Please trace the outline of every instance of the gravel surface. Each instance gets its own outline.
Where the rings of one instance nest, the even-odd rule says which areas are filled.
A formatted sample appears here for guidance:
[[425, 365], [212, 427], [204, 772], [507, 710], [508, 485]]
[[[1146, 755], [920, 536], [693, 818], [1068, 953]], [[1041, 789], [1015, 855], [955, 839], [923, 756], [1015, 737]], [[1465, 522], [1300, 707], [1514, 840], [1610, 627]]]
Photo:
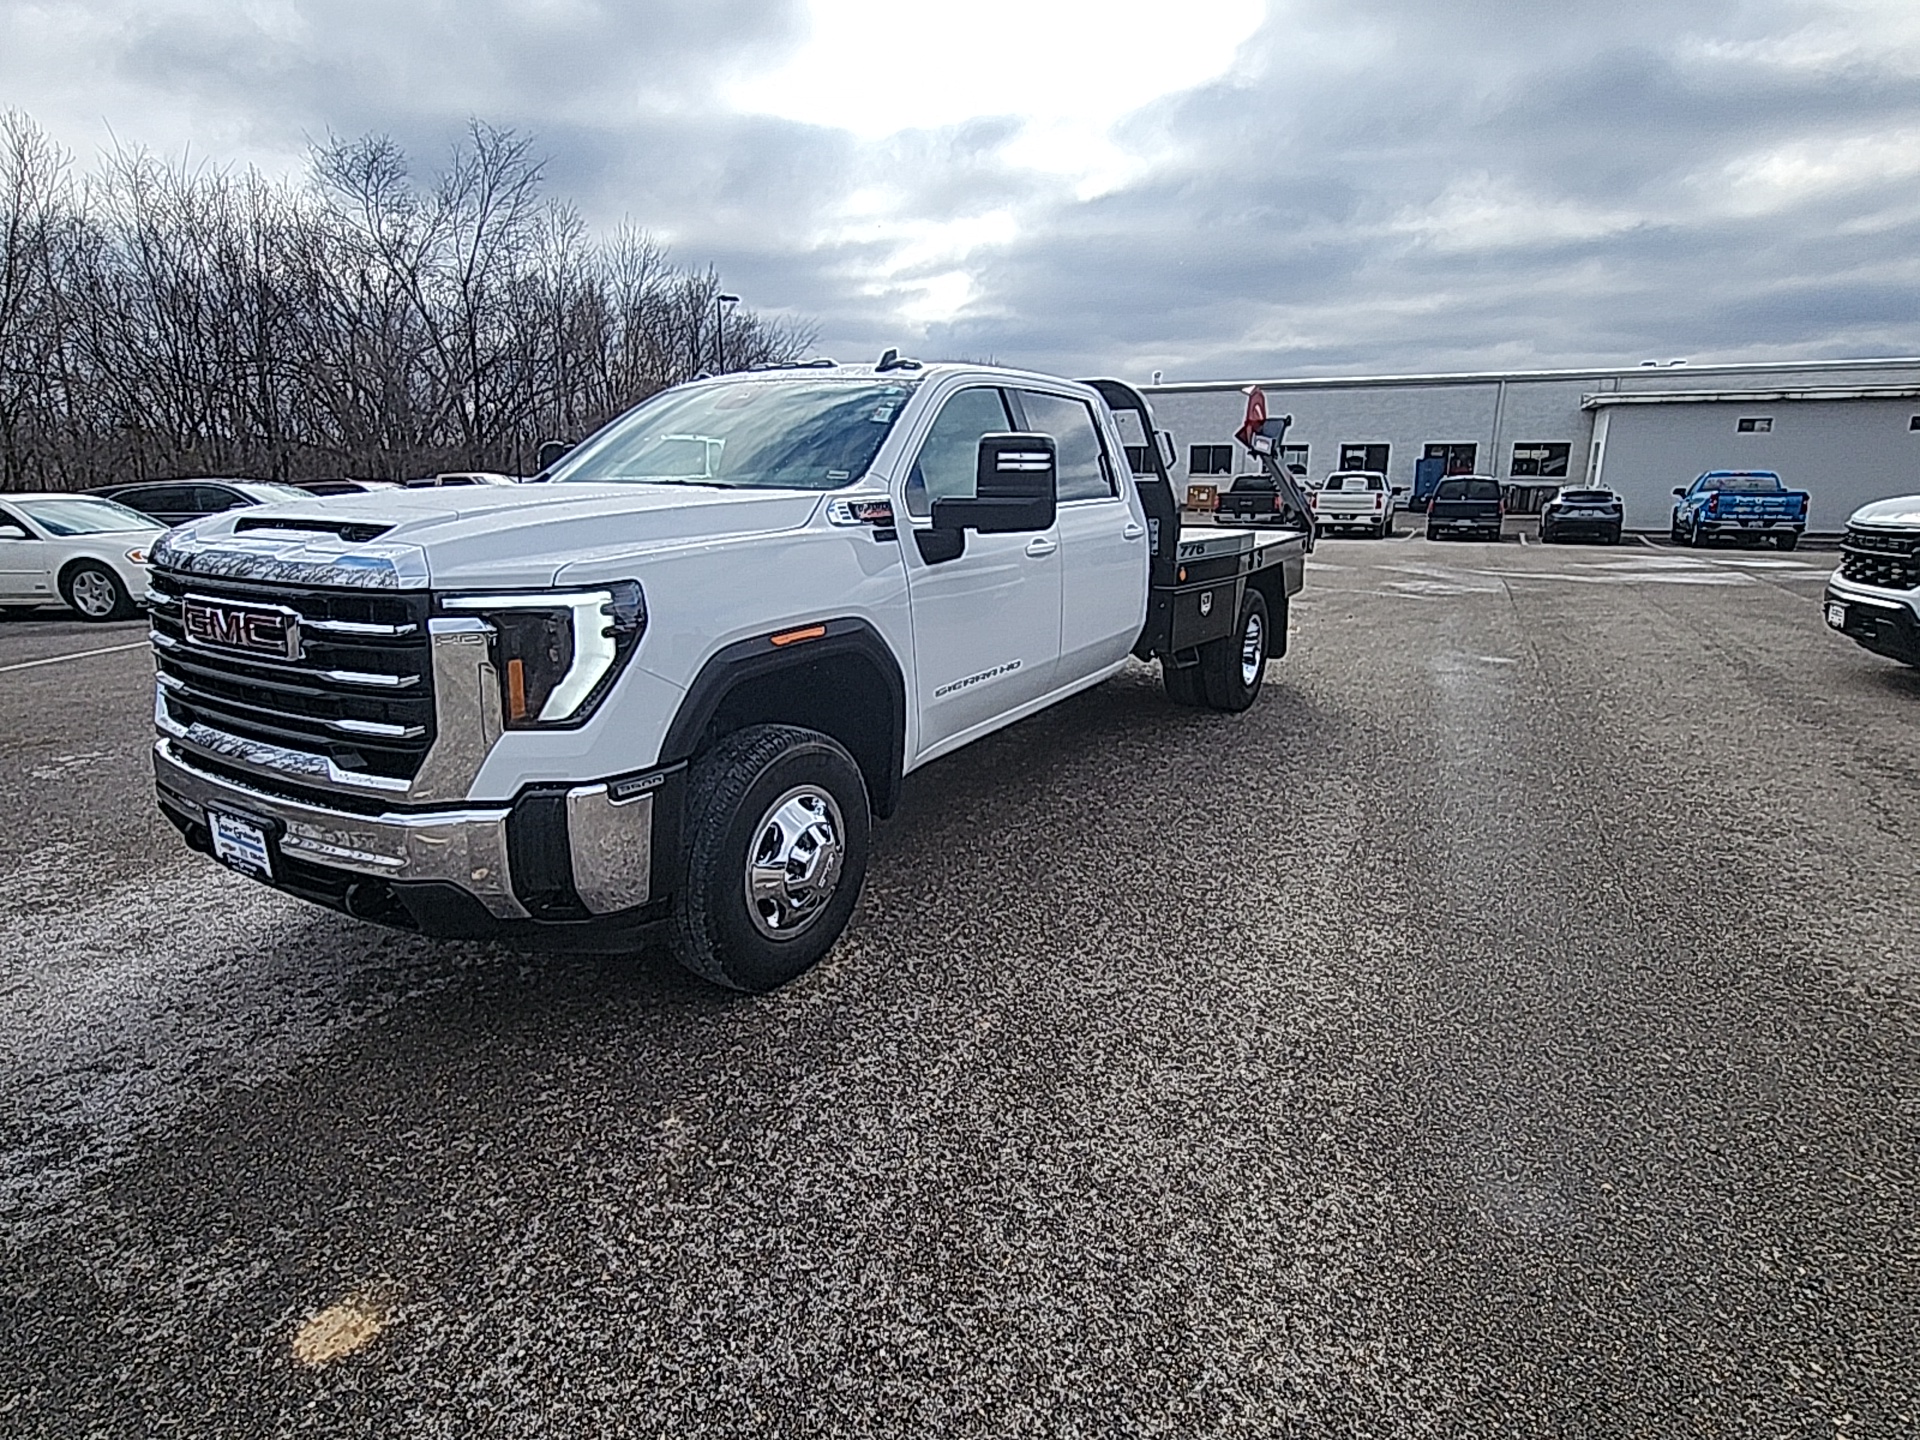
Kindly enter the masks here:
[[[725, 996], [660, 959], [549, 958], [390, 934], [283, 898], [186, 853], [151, 808], [149, 659], [136, 649], [9, 673], [0, 701], [0, 939], [0, 1434], [26, 1436], [1640, 1435], [1897, 1436], [1920, 1430], [1920, 674], [1867, 655], [1819, 624], [1824, 558], [1400, 540], [1324, 543], [1261, 703], [1239, 718], [1173, 709], [1147, 666], [910, 777], [849, 935], [820, 969], [772, 998]], [[0, 623], [0, 665], [139, 636], [51, 619]]]

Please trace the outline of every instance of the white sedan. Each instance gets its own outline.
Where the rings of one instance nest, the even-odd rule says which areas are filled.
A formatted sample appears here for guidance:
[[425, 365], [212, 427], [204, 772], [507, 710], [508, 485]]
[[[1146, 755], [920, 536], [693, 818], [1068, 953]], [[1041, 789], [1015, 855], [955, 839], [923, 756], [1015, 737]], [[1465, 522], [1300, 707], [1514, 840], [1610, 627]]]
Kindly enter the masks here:
[[9, 614], [23, 614], [58, 598], [88, 621], [131, 619], [146, 590], [149, 550], [166, 528], [140, 513], [112, 501], [85, 495], [43, 493], [0, 496], [0, 606]]

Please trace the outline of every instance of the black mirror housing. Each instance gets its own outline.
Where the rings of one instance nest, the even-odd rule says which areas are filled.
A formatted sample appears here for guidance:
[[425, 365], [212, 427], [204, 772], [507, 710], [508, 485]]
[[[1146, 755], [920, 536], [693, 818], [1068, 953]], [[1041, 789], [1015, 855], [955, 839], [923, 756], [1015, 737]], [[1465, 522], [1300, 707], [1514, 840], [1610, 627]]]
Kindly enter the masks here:
[[574, 447], [571, 442], [555, 439], [548, 439], [539, 445], [536, 458], [536, 471], [543, 474], [549, 470]]
[[1675, 487], [1672, 491], [1673, 496], [1683, 498], [1686, 496], [1687, 492], [1683, 487]]
[[1057, 448], [1053, 437], [1036, 433], [1000, 432], [983, 435], [978, 447], [975, 496], [936, 499], [931, 506], [934, 530], [974, 530], [982, 534], [1035, 532], [1052, 527], [1057, 513]]

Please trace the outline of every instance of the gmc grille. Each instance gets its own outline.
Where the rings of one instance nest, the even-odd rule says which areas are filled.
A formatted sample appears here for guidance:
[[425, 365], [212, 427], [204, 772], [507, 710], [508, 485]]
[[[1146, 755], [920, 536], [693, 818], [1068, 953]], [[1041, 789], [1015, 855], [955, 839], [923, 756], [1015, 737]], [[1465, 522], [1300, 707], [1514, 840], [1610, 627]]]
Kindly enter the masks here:
[[[198, 724], [249, 740], [327, 757], [341, 770], [411, 781], [433, 741], [435, 721], [426, 593], [332, 589], [227, 581], [156, 571], [150, 580], [152, 632], [161, 702], [176, 724]], [[218, 606], [281, 607], [298, 617], [299, 654], [291, 659], [210, 642], [188, 636], [184, 612], [190, 598], [199, 612]]]
[[1920, 538], [1910, 532], [1880, 531], [1860, 526], [1849, 526], [1845, 536], [1840, 571], [1842, 578], [1861, 584], [1891, 590], [1908, 590], [1920, 588]]

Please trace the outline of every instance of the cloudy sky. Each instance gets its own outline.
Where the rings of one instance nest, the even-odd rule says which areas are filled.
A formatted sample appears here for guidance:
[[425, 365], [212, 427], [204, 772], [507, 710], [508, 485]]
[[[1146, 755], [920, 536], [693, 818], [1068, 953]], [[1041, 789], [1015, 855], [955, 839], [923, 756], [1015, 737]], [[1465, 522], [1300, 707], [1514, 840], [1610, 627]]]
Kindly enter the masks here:
[[310, 137], [387, 131], [429, 166], [471, 116], [536, 133], [552, 185], [599, 226], [634, 220], [759, 308], [817, 324], [821, 353], [861, 360], [894, 343], [911, 353], [1173, 379], [1624, 362], [1920, 354], [1920, 0], [1164, 0], [962, 0], [437, 0], [0, 0], [0, 107], [23, 109], [85, 161], [113, 141], [297, 174]]

